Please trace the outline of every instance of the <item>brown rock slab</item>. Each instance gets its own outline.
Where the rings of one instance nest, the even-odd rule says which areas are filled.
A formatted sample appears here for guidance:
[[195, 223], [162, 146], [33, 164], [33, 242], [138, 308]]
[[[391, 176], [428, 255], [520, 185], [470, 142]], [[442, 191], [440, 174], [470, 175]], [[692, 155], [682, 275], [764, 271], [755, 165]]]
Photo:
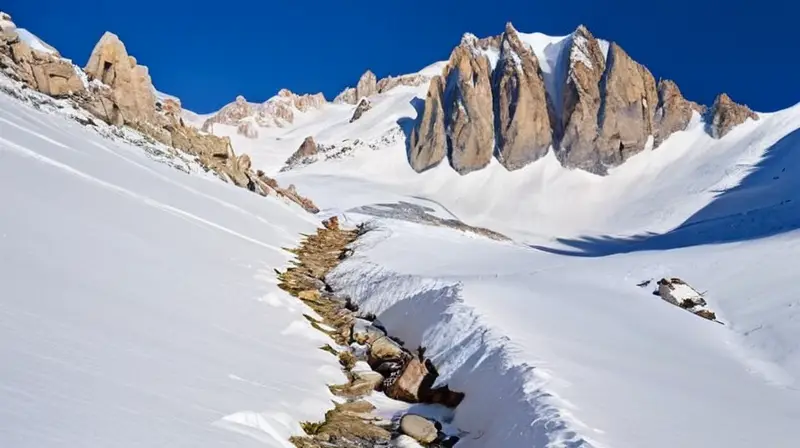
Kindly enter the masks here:
[[596, 144], [599, 160], [604, 168], [616, 166], [622, 163], [631, 156], [643, 150], [649, 138], [654, 132], [653, 120], [658, 101], [658, 96], [654, 77], [645, 67], [637, 63], [616, 43], [611, 43], [605, 75], [601, 87], [601, 105], [598, 116], [599, 126], [599, 134]]
[[422, 172], [439, 164], [445, 157], [447, 150], [447, 140], [445, 126], [445, 118], [443, 106], [443, 78], [439, 76], [434, 76], [431, 81], [427, 94], [422, 115], [418, 118], [410, 137], [409, 160], [411, 167], [418, 172]]
[[551, 110], [538, 60], [529, 47], [523, 44], [512, 24], [508, 23], [502, 37], [499, 60], [493, 76], [495, 133], [497, 137], [498, 159], [508, 170], [516, 170], [544, 156], [552, 143]]
[[717, 139], [722, 138], [730, 132], [735, 127], [743, 123], [748, 119], [759, 120], [759, 116], [746, 106], [735, 102], [726, 94], [722, 92], [716, 99], [711, 109], [711, 116], [709, 126], [709, 130], [712, 137]]
[[449, 143], [450, 164], [458, 173], [463, 175], [483, 168], [489, 164], [492, 158], [495, 144], [494, 133], [494, 121], [491, 79], [492, 70], [488, 57], [478, 50], [478, 41], [475, 36], [467, 34], [462, 39], [461, 43], [452, 53], [444, 76], [446, 83], [444, 98], [445, 128]]

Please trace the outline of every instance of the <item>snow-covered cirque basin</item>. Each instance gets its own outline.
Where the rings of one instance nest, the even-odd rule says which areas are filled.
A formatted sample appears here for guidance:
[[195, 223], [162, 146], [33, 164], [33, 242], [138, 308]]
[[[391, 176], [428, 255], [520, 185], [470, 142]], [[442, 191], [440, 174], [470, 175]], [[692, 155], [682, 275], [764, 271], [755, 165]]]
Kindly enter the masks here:
[[[301, 432], [297, 421], [321, 419], [332, 398], [325, 384], [345, 381], [335, 358], [318, 348], [329, 340], [311, 328], [301, 314], [310, 311], [276, 287], [273, 269], [285, 267], [290, 255], [279, 248], [293, 245], [319, 222], [299, 209], [198, 175], [183, 173], [149, 159], [141, 148], [105, 139], [54, 113], [43, 113], [0, 94], [0, 180], [3, 184], [0, 236], [0, 447], [255, 446], [288, 447], [287, 437]], [[358, 242], [356, 253], [336, 270], [330, 281], [379, 316], [385, 325], [411, 347], [423, 345], [439, 367], [442, 381], [467, 394], [451, 425], [467, 433], [457, 447], [597, 446], [602, 447], [794, 447], [800, 435], [800, 323], [793, 262], [800, 252], [798, 231], [724, 245], [698, 244], [685, 248], [596, 257], [578, 257], [382, 217], [377, 228]], [[297, 186], [330, 212], [399, 199], [421, 201], [358, 178], [318, 177], [296, 174]], [[703, 292], [725, 326], [709, 322], [660, 300], [635, 284], [665, 276], [680, 276]], [[370, 218], [348, 213], [353, 220]], [[360, 196], [338, 194], [358, 190]]]

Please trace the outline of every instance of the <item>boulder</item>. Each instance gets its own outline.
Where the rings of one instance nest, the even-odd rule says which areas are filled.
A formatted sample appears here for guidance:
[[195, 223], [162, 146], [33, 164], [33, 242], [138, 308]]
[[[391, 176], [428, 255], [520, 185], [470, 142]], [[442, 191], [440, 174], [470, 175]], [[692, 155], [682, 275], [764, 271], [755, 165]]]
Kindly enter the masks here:
[[561, 107], [561, 118], [559, 130], [560, 139], [558, 155], [563, 165], [569, 168], [577, 168], [596, 173], [603, 173], [604, 171], [594, 144], [597, 134], [598, 114], [600, 107], [600, 91], [599, 84], [605, 69], [605, 58], [598, 42], [585, 26], [581, 25], [571, 36], [568, 53], [568, 65], [563, 83], [563, 95]]
[[495, 133], [497, 137], [498, 159], [508, 170], [516, 170], [544, 156], [552, 143], [551, 114], [543, 77], [538, 60], [529, 47], [523, 44], [512, 24], [508, 23], [502, 37], [499, 60], [493, 76]]
[[386, 333], [382, 330], [372, 325], [369, 321], [362, 319], [355, 319], [352, 330], [352, 342], [355, 342], [359, 344], [371, 344], [380, 338], [386, 336]]
[[247, 154], [241, 154], [237, 159], [237, 165], [240, 171], [246, 172], [250, 170], [252, 166], [252, 162], [250, 156]]
[[369, 366], [376, 367], [385, 362], [390, 361], [402, 360], [408, 358], [409, 354], [398, 343], [386, 336], [379, 338], [370, 345], [370, 349], [368, 357]]
[[653, 120], [658, 101], [655, 79], [648, 69], [633, 60], [618, 44], [612, 43], [610, 47], [606, 72], [601, 88], [601, 105], [598, 116], [599, 134], [596, 144], [602, 169], [619, 165], [633, 155], [643, 150], [649, 138], [654, 132]]
[[350, 124], [351, 123], [359, 119], [366, 112], [372, 108], [371, 102], [365, 97], [360, 100], [355, 110], [353, 115], [350, 120]]
[[494, 151], [494, 124], [490, 62], [486, 54], [478, 50], [478, 40], [474, 35], [465, 34], [460, 44], [452, 53], [444, 75], [446, 82], [444, 97], [445, 125], [446, 133], [450, 145], [449, 150], [451, 166], [460, 174], [464, 175], [487, 166], [490, 162]]
[[[84, 70], [90, 79], [98, 80], [112, 89], [114, 101], [125, 124], [130, 124], [144, 122], [153, 124], [156, 120], [156, 99], [152, 82], [146, 67], [137, 65], [136, 59], [128, 55], [126, 48], [119, 38], [114, 33], [106, 32], [94, 48]], [[102, 117], [109, 121], [110, 117]]]
[[422, 443], [429, 444], [435, 441], [438, 436], [438, 430], [436, 427], [435, 423], [421, 416], [413, 414], [406, 414], [401, 418], [399, 428], [402, 433], [409, 436]]
[[708, 126], [709, 132], [713, 138], [718, 139], [723, 137], [729, 133], [733, 128], [743, 123], [748, 119], [757, 120], [759, 119], [758, 115], [745, 105], [735, 103], [727, 94], [723, 93], [718, 95], [710, 111], [711, 115]]
[[386, 395], [394, 399], [410, 403], [416, 403], [422, 401], [420, 396], [425, 394], [427, 390], [430, 390], [430, 386], [435, 378], [431, 378], [432, 372], [430, 372], [425, 363], [414, 357], [408, 362], [400, 375], [385, 391]]
[[435, 76], [431, 81], [426, 98], [422, 115], [418, 118], [410, 137], [409, 160], [411, 167], [418, 172], [422, 172], [439, 164], [445, 158], [447, 146], [443, 105], [443, 77]]

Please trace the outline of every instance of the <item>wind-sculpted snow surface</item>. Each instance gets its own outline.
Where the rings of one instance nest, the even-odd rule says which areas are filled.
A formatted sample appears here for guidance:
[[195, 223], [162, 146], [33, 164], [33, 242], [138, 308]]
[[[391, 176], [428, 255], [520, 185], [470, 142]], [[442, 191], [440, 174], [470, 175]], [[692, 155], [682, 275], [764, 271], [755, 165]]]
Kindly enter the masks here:
[[[680, 253], [638, 254], [601, 260], [558, 256], [515, 245], [400, 221], [386, 221], [356, 243], [355, 254], [329, 276], [330, 283], [350, 294], [365, 312], [374, 312], [389, 331], [404, 340], [407, 346], [423, 345], [441, 372], [440, 380], [467, 395], [456, 411], [452, 424], [466, 433], [459, 447], [598, 446], [621, 447], [793, 447], [800, 434], [796, 424], [800, 415], [800, 355], [796, 343], [800, 330], [789, 322], [798, 317], [788, 285], [791, 269], [778, 260], [798, 251], [797, 235], [780, 241], [765, 241], [751, 247], [727, 247], [714, 250], [691, 249]], [[710, 303], [724, 314], [726, 326], [702, 320], [653, 296], [650, 291], [635, 286], [640, 280], [664, 276], [682, 272], [707, 293]], [[761, 261], [745, 275], [740, 271], [750, 255]], [[752, 330], [755, 322], [761, 322], [760, 333]], [[770, 253], [776, 260], [765, 263]]]
[[301, 232], [313, 229], [317, 224], [300, 208], [155, 161], [140, 147], [106, 138], [52, 111], [40, 111], [0, 94], [0, 181], [3, 193], [0, 220], [0, 447], [73, 447], [288, 447], [287, 437], [303, 433], [297, 421], [321, 419], [333, 398], [325, 384], [345, 381], [335, 358], [317, 348], [330, 340], [311, 328], [302, 315], [307, 309], [277, 287], [273, 269], [285, 267], [291, 255], [280, 249], [295, 244]]

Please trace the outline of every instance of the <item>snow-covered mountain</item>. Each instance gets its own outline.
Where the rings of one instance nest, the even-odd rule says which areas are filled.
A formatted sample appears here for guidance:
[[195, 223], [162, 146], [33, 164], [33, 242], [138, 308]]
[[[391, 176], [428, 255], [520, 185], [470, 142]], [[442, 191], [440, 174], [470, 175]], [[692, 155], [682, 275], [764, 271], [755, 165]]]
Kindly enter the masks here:
[[[199, 115], [181, 108], [179, 99], [155, 90], [146, 70], [113, 35], [105, 35], [81, 70], [31, 33], [19, 33], [6, 15], [0, 16], [0, 159], [5, 206], [0, 210], [0, 354], [0, 447], [255, 446], [290, 447], [289, 437], [305, 434], [301, 422], [320, 421], [337, 398], [327, 386], [347, 381], [337, 360], [319, 347], [338, 347], [329, 336], [313, 329], [314, 311], [278, 287], [275, 274], [293, 263], [289, 248], [327, 217], [337, 215], [345, 226], [368, 221], [371, 229], [324, 281], [410, 347], [422, 347], [439, 372], [438, 381], [466, 395], [454, 410], [395, 402], [376, 392], [368, 398], [384, 418], [410, 412], [438, 416], [447, 432], [462, 437], [455, 447], [795, 447], [800, 435], [800, 313], [793, 261], [800, 251], [800, 105], [781, 111], [756, 114], [722, 96], [707, 110], [683, 98], [674, 83], [658, 83], [614, 44], [593, 37], [584, 27], [563, 38], [521, 33], [509, 26], [501, 36], [482, 39], [467, 35], [449, 58], [415, 73], [381, 79], [369, 72], [332, 102], [284, 91], [265, 103], [234, 102], [218, 113]], [[653, 295], [660, 278], [687, 280], [676, 302], [699, 292], [719, 323], [700, 318]], [[455, 134], [468, 137], [456, 148]]]

